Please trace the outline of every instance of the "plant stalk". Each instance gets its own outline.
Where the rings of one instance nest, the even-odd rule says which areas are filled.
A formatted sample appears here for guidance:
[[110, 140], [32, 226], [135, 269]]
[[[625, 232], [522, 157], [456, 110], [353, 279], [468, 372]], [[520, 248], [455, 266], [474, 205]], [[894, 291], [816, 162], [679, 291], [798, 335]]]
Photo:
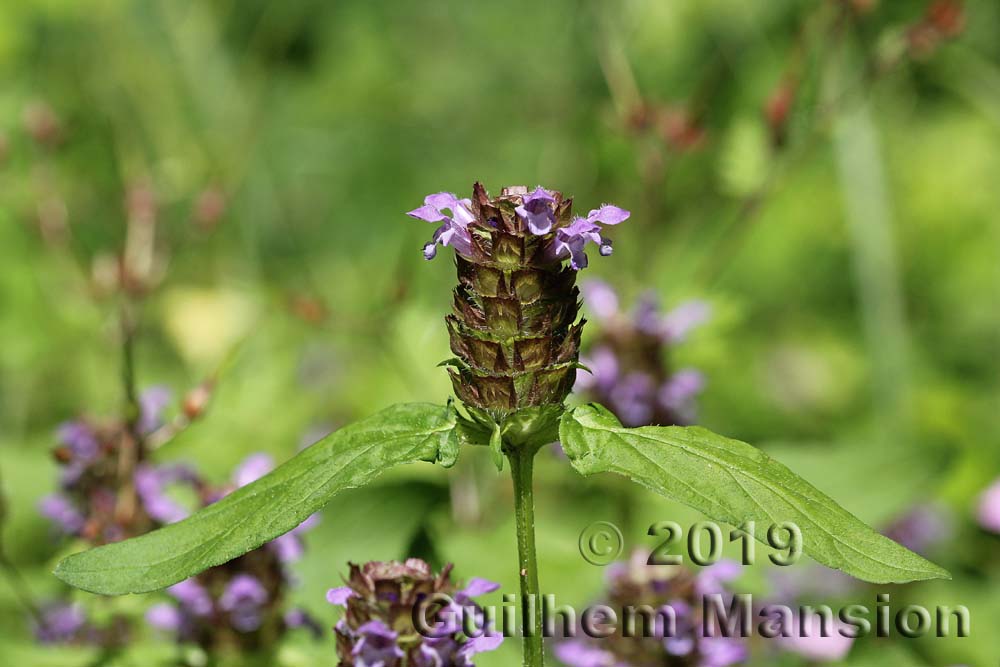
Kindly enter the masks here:
[[542, 627], [542, 618], [539, 612], [541, 599], [535, 545], [533, 488], [533, 462], [537, 449], [520, 447], [506, 452], [510, 463], [514, 489], [516, 529], [518, 544], [523, 646], [523, 667], [543, 667], [544, 661]]

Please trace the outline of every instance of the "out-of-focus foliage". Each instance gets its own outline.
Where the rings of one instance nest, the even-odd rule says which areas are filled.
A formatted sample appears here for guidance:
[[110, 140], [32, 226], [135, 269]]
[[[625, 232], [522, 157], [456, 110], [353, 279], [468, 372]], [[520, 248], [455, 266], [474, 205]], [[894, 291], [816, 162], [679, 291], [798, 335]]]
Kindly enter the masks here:
[[[190, 460], [220, 481], [250, 452], [265, 450], [282, 460], [330, 429], [399, 401], [444, 401], [451, 389], [437, 362], [450, 356], [443, 321], [455, 276], [446, 253], [426, 264], [419, 250], [434, 228], [404, 216], [427, 192], [541, 183], [588, 202], [613, 201], [633, 210], [632, 219], [614, 231], [615, 252], [586, 271], [613, 284], [627, 302], [653, 288], [667, 307], [693, 297], [709, 301], [715, 316], [678, 351], [676, 363], [705, 373], [699, 421], [721, 433], [764, 446], [864, 519], [884, 527], [918, 503], [935, 502], [949, 515], [950, 537], [926, 554], [957, 575], [955, 581], [893, 588], [893, 598], [921, 604], [966, 604], [974, 615], [971, 639], [857, 642], [846, 664], [902, 664], [991, 664], [1000, 653], [997, 635], [1000, 538], [978, 528], [973, 513], [978, 496], [1000, 473], [1000, 188], [1000, 7], [986, 0], [966, 2], [963, 20], [928, 32], [925, 0], [730, 1], [366, 2], [187, 0], [27, 0], [0, 4], [0, 470], [8, 505], [2, 544], [39, 600], [67, 594], [48, 570], [72, 546], [55, 540], [35, 504], [57, 485], [53, 429], [73, 416], [122, 412], [119, 254], [126, 247], [137, 326], [135, 364], [139, 387], [166, 383], [180, 396], [209, 377], [217, 379], [204, 415], [156, 451], [157, 461]], [[388, 473], [379, 486], [348, 493], [312, 532], [295, 599], [330, 627], [337, 614], [322, 598], [347, 562], [417, 556], [517, 588], [510, 488], [481, 451], [466, 452], [450, 478], [425, 465]], [[538, 464], [539, 556], [544, 587], [567, 603], [582, 604], [599, 592], [603, 573], [578, 556], [576, 536], [596, 518], [618, 521], [630, 546], [653, 547], [643, 528], [656, 519], [690, 524], [700, 516], [607, 479], [582, 480], [555, 455]], [[127, 650], [115, 653], [35, 646], [26, 612], [7, 583], [0, 584], [0, 663], [33, 665], [170, 664], [174, 648], [139, 625]], [[318, 644], [303, 636], [282, 647], [283, 664], [335, 665], [331, 634]], [[142, 613], [158, 596], [105, 600], [74, 593], [93, 616]], [[480, 663], [504, 666], [518, 660], [515, 640]], [[747, 574], [744, 585], [766, 590], [766, 568]], [[860, 588], [843, 597], [871, 605], [874, 591]]]

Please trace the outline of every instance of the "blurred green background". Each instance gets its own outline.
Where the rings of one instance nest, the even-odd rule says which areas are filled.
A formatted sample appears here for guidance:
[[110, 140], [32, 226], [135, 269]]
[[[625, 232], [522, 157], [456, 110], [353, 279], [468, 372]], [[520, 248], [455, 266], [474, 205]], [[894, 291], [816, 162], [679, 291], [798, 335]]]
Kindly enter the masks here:
[[[973, 612], [972, 638], [858, 641], [844, 665], [994, 665], [1000, 652], [1000, 540], [974, 523], [976, 498], [1000, 473], [1000, 4], [966, 2], [961, 29], [928, 31], [927, 1], [553, 0], [549, 2], [169, 0], [11, 0], [0, 4], [0, 473], [9, 510], [3, 532], [6, 549], [40, 599], [64, 592], [48, 571], [72, 546], [55, 539], [35, 504], [56, 486], [53, 429], [78, 414], [114, 415], [122, 409], [117, 300], [106, 278], [126, 244], [139, 255], [151, 287], [140, 299], [136, 357], [139, 386], [168, 385], [178, 399], [213, 372], [220, 375], [207, 415], [157, 452], [158, 460], [189, 460], [220, 481], [249, 453], [264, 450], [283, 460], [322, 432], [398, 401], [447, 399], [451, 387], [437, 362], [450, 356], [443, 322], [454, 278], [447, 251], [430, 264], [419, 253], [434, 228], [405, 216], [427, 193], [540, 184], [572, 194], [583, 211], [607, 200], [632, 210], [632, 220], [614, 230], [615, 254], [586, 270], [616, 286], [627, 301], [652, 288], [668, 306], [695, 296], [713, 304], [714, 318], [676, 352], [675, 363], [698, 367], [708, 377], [698, 423], [765, 448], [865, 519], [881, 527], [920, 503], [934, 502], [950, 516], [950, 537], [928, 554], [955, 574], [954, 581], [890, 588], [895, 596], [922, 604], [966, 604]], [[459, 577], [483, 576], [517, 588], [510, 483], [476, 450], [449, 474], [429, 466], [412, 467], [334, 502], [310, 538], [295, 598], [331, 626], [337, 615], [322, 599], [353, 560], [401, 558], [412, 553], [455, 563]], [[695, 521], [698, 515], [639, 492], [625, 496], [612, 480], [582, 480], [554, 455], [540, 464], [538, 510], [543, 589], [582, 604], [601, 590], [602, 572], [577, 554], [577, 534], [595, 519], [619, 521], [629, 547], [653, 546], [643, 529], [651, 520]], [[93, 650], [36, 647], [24, 612], [6, 584], [0, 586], [0, 663], [85, 666], [105, 660]], [[170, 664], [171, 644], [141, 630], [132, 647], [105, 664]], [[322, 643], [293, 638], [281, 652], [284, 665], [336, 665], [331, 633]], [[154, 245], [126, 236], [142, 215], [153, 219]], [[515, 640], [480, 665], [518, 664]], [[87, 603], [142, 611], [154, 597]], [[802, 659], [763, 651], [756, 664], [803, 665]], [[765, 568], [746, 576], [747, 589], [765, 590]], [[875, 593], [863, 588], [849, 599], [871, 603]]]

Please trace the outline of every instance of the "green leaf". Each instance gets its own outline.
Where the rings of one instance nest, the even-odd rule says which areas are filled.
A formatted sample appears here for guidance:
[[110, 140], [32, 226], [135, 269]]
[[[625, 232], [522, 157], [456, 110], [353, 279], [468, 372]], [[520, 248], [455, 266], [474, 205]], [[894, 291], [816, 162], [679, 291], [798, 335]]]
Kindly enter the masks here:
[[54, 574], [67, 583], [90, 592], [113, 595], [147, 592], [163, 588], [250, 551], [296, 527], [323, 506], [338, 492], [367, 484], [391, 466], [421, 461], [434, 462], [454, 451], [455, 410], [431, 404], [404, 404], [390, 407], [362, 421], [338, 430], [255, 482], [244, 487], [184, 520], [139, 537], [70, 556], [58, 564]]
[[560, 427], [561, 443], [574, 468], [585, 476], [603, 471], [621, 474], [649, 489], [690, 506], [712, 518], [735, 525], [756, 521], [755, 538], [766, 543], [768, 526], [786, 521], [796, 524], [802, 532], [804, 551], [819, 562], [869, 582], [884, 583], [951, 577], [947, 571], [874, 531], [823, 493], [760, 450], [742, 442], [726, 438], [699, 427], [656, 427], [626, 428], [604, 407], [590, 404], [564, 414]]

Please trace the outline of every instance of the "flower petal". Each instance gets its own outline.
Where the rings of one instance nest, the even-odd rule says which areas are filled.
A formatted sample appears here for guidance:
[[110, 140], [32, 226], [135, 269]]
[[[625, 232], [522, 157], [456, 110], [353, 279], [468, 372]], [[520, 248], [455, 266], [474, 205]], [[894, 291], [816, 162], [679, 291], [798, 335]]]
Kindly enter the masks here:
[[588, 213], [587, 220], [609, 225], [615, 225], [624, 221], [630, 217], [630, 212], [614, 205], [604, 204], [600, 208], [592, 210]]
[[429, 222], [439, 222], [447, 217], [436, 208], [429, 205], [425, 205], [423, 206], [408, 212], [405, 214], [411, 217]]
[[346, 606], [348, 599], [355, 595], [353, 589], [348, 586], [344, 586], [335, 588], [327, 590], [326, 599], [328, 603], [339, 606]]

